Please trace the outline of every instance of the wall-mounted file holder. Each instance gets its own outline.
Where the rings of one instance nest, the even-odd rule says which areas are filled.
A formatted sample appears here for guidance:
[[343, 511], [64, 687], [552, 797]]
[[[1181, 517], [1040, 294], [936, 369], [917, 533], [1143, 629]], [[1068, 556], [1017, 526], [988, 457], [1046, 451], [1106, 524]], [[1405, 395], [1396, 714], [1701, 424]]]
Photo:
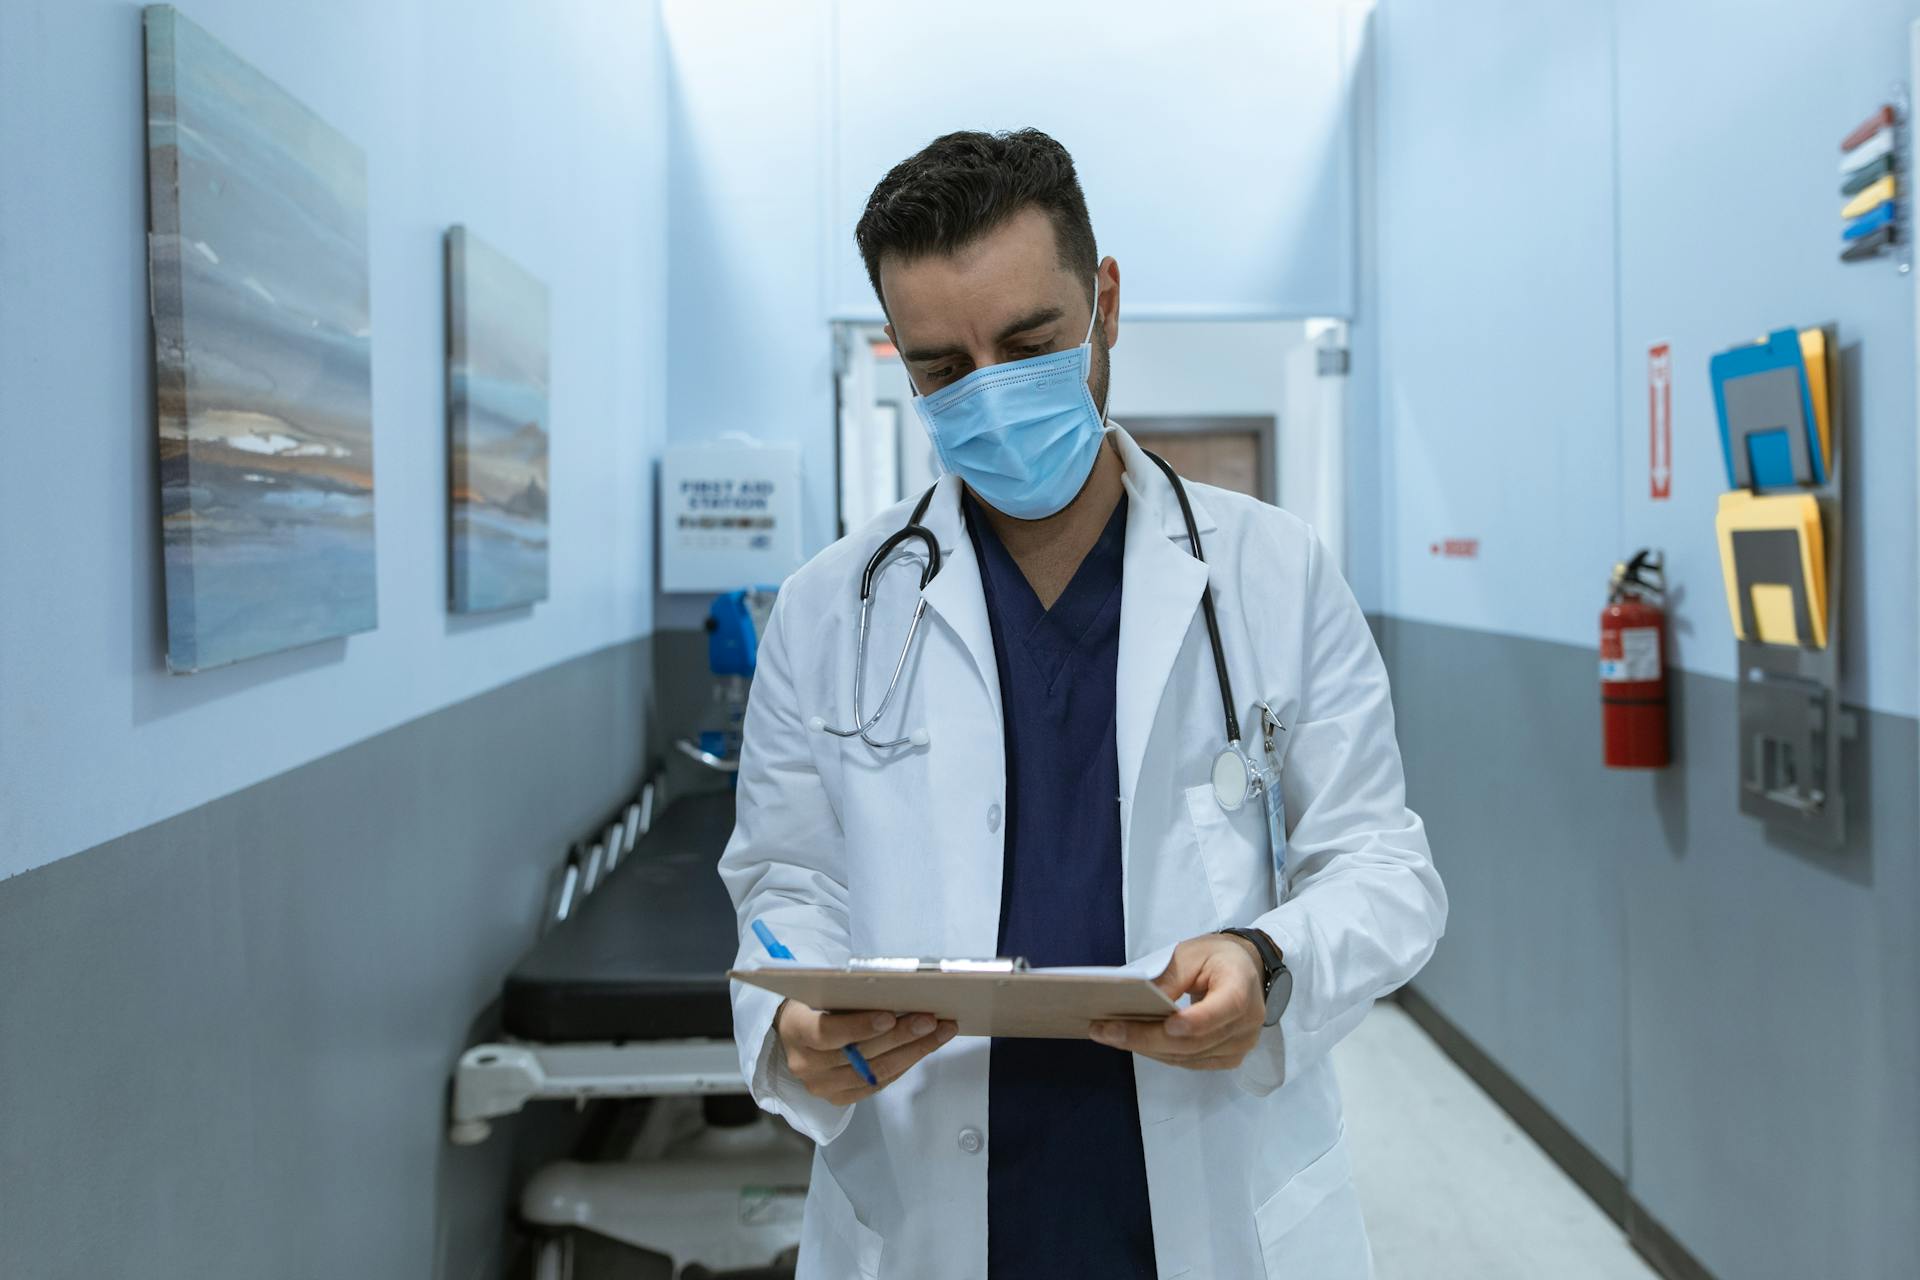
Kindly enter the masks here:
[[1888, 99], [1840, 142], [1839, 185], [1841, 227], [1839, 257], [1845, 264], [1888, 259], [1902, 275], [1910, 272], [1913, 258], [1912, 183], [1908, 96], [1904, 85], [1891, 88]]
[[[1737, 488], [1723, 497], [1716, 523], [1738, 656], [1739, 808], [1774, 830], [1822, 847], [1839, 847], [1845, 840], [1845, 799], [1841, 783], [1841, 749], [1851, 723], [1840, 701], [1843, 468], [1838, 452], [1839, 409], [1833, 332], [1779, 330], [1763, 343], [1715, 357], [1712, 370], [1729, 473]], [[1801, 356], [1798, 369], [1783, 358], [1789, 349]]]

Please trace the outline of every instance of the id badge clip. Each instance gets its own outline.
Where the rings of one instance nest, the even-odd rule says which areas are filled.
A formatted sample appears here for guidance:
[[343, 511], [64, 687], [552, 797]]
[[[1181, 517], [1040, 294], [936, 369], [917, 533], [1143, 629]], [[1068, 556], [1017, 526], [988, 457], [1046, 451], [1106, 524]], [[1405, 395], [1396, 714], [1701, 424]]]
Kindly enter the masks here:
[[1261, 729], [1261, 748], [1258, 759], [1259, 779], [1258, 787], [1266, 814], [1278, 890], [1283, 898], [1286, 885], [1286, 831], [1285, 808], [1280, 779], [1287, 730], [1267, 702], [1255, 703], [1255, 710], [1259, 713]]

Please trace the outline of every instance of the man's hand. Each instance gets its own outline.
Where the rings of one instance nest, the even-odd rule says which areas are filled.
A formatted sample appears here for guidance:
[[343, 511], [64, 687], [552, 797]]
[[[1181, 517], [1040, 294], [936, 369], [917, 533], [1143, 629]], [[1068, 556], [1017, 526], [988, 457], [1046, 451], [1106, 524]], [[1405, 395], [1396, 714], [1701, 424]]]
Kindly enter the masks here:
[[[954, 1036], [958, 1025], [925, 1014], [855, 1013], [823, 1013], [790, 998], [777, 1010], [774, 1025], [788, 1070], [812, 1095], [835, 1105], [849, 1105], [885, 1087]], [[868, 1086], [842, 1052], [848, 1044], [860, 1049], [879, 1083]]]
[[1125, 1021], [1094, 1023], [1091, 1036], [1100, 1043], [1138, 1053], [1167, 1064], [1197, 1070], [1228, 1070], [1238, 1067], [1257, 1042], [1264, 1025], [1263, 964], [1252, 944], [1234, 935], [1212, 934], [1179, 943], [1165, 972], [1154, 983], [1171, 999], [1191, 994], [1192, 1003], [1158, 1023]]

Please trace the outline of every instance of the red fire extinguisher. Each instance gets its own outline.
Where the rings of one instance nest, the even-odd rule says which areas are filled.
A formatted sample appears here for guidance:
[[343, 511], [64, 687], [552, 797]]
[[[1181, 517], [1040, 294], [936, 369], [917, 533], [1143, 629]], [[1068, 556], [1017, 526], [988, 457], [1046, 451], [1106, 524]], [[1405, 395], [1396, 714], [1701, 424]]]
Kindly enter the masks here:
[[1610, 768], [1661, 768], [1669, 763], [1669, 696], [1666, 669], [1666, 626], [1663, 557], [1657, 552], [1642, 549], [1628, 562], [1614, 566], [1608, 603], [1601, 616], [1600, 667], [1605, 765]]

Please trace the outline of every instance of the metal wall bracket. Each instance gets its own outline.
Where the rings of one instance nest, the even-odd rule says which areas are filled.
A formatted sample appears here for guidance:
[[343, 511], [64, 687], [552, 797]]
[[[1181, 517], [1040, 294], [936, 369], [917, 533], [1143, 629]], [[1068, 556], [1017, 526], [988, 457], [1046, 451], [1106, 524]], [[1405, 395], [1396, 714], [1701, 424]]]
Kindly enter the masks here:
[[491, 1119], [516, 1113], [530, 1101], [544, 1099], [588, 1100], [598, 1098], [641, 1097], [744, 1092], [735, 1043], [729, 1039], [621, 1043], [539, 1044], [507, 1043], [477, 1045], [462, 1055], [455, 1073], [449, 1121], [449, 1139], [457, 1145], [474, 1145], [489, 1137]]
[[1738, 641], [1739, 809], [1766, 822], [1768, 829], [1820, 848], [1837, 849], [1846, 843], [1845, 798], [1842, 783], [1842, 744], [1856, 735], [1855, 717], [1841, 703], [1843, 486], [1844, 459], [1840, 446], [1841, 392], [1834, 332], [1827, 330], [1833, 442], [1824, 486], [1808, 487], [1820, 507], [1826, 562], [1826, 646], [1821, 649]]

